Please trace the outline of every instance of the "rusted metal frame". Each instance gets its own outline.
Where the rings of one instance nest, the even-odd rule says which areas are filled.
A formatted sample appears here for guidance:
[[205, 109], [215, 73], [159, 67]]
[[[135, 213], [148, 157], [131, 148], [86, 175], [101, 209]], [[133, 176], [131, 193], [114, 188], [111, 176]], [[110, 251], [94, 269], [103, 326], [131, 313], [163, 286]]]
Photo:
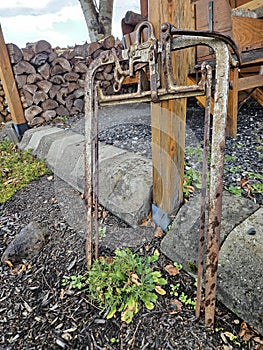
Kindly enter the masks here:
[[203, 69], [206, 68], [206, 105], [205, 109], [204, 132], [203, 154], [202, 177], [201, 202], [200, 207], [200, 220], [199, 237], [198, 260], [198, 268], [197, 287], [196, 306], [195, 313], [197, 318], [200, 318], [200, 313], [202, 293], [202, 288], [204, 255], [205, 235], [206, 213], [207, 182], [208, 159], [209, 149], [210, 127], [210, 116], [211, 98], [212, 72], [212, 68], [204, 62], [203, 65]]
[[[144, 102], [152, 102], [151, 91], [142, 91], [140, 95], [137, 93], [123, 94], [121, 95], [105, 96], [100, 88], [99, 93], [100, 106], [105, 106], [119, 104], [133, 103]], [[157, 90], [158, 97], [158, 101], [161, 101], [173, 99], [189, 97], [204, 95], [204, 90], [197, 85], [190, 86], [178, 86], [177, 90], [169, 93], [163, 88]]]
[[219, 250], [222, 207], [223, 177], [225, 138], [225, 134], [227, 115], [227, 108], [229, 81], [230, 58], [227, 43], [219, 39], [211, 37], [191, 37], [183, 35], [173, 38], [171, 50], [197, 45], [206, 45], [211, 47], [214, 51], [216, 55], [215, 95], [214, 98], [215, 102], [214, 109], [211, 152], [210, 179], [210, 184], [208, 206], [208, 219], [207, 242], [206, 267], [205, 296], [205, 324], [209, 327], [213, 327], [214, 323], [216, 294], [217, 276]]
[[[222, 201], [224, 148], [225, 142], [225, 132], [227, 109], [229, 62], [229, 54], [227, 44], [213, 37], [179, 36], [173, 38], [170, 47], [171, 51], [192, 46], [205, 45], [212, 47], [216, 54], [216, 75], [215, 104], [212, 142], [211, 153], [211, 164], [210, 187], [208, 217], [207, 258], [206, 267], [205, 317], [206, 325], [212, 327], [214, 323], [217, 272], [219, 248]], [[116, 59], [110, 52], [102, 56], [99, 62], [94, 63], [94, 67], [110, 63], [114, 63]], [[90, 131], [92, 115], [93, 102], [86, 103], [88, 116], [86, 126], [88, 138], [92, 136]], [[93, 84], [95, 68], [90, 78], [89, 90], [87, 94], [88, 98], [93, 101], [94, 93]], [[92, 250], [92, 239], [91, 235], [92, 229], [91, 219], [87, 221], [87, 228], [91, 230], [87, 240], [88, 252]], [[115, 101], [131, 102], [130, 94], [115, 96]], [[171, 94], [167, 93], [169, 85], [163, 90], [158, 88], [158, 98], [160, 98], [159, 91], [164, 99]], [[145, 93], [145, 96], [132, 95], [138, 99], [147, 98], [147, 100], [152, 99], [151, 91]], [[113, 100], [111, 96], [102, 96], [98, 96], [106, 103], [112, 104]], [[178, 87], [177, 92], [184, 94], [188, 91], [184, 87]], [[86, 181], [88, 185], [92, 186], [92, 175], [90, 180]], [[87, 189], [86, 193], [92, 197], [91, 189]], [[190, 92], [197, 94], [200, 87], [199, 85], [196, 90]], [[141, 62], [142, 58], [137, 57], [137, 62]], [[89, 146], [92, 154], [92, 144], [86, 146]], [[89, 256], [87, 261], [91, 262], [91, 257]], [[87, 176], [90, 176], [90, 172], [86, 171]], [[123, 56], [127, 55], [124, 49]], [[175, 93], [174, 98], [179, 96]], [[89, 166], [89, 161], [85, 163]], [[86, 155], [88, 154], [86, 149]]]
[[85, 152], [84, 161], [85, 181], [84, 194], [86, 213], [86, 263], [88, 268], [90, 268], [92, 263], [92, 259], [93, 251], [92, 242], [93, 222], [92, 218], [93, 196], [93, 180], [92, 176], [93, 170], [93, 139], [92, 130], [94, 103], [93, 93], [93, 89], [94, 77], [88, 72], [87, 84], [86, 88], [85, 111]]
[[98, 259], [99, 253], [99, 226], [98, 219], [99, 197], [99, 147], [98, 136], [99, 132], [98, 123], [98, 90], [99, 86], [100, 85], [96, 84], [94, 94], [94, 120], [93, 124], [94, 132], [94, 136], [93, 140], [94, 144], [94, 171], [93, 175], [94, 181], [94, 189], [93, 193], [94, 203], [94, 220], [95, 242], [95, 249], [94, 256], [95, 254], [95, 259]]
[[[84, 192], [86, 211], [86, 259], [87, 267], [90, 268], [93, 256], [93, 226], [95, 226], [95, 256], [98, 256], [98, 198], [99, 194], [98, 187], [99, 178], [98, 139], [98, 83], [95, 82], [95, 75], [98, 69], [102, 66], [110, 63], [114, 63], [115, 58], [109, 51], [94, 61], [90, 66], [87, 72], [86, 81], [85, 112], [85, 154], [84, 158], [85, 176], [85, 183]], [[95, 216], [93, 225], [93, 211]], [[94, 161], [95, 163], [95, 172], [94, 169]], [[92, 209], [95, 204], [94, 210]]]

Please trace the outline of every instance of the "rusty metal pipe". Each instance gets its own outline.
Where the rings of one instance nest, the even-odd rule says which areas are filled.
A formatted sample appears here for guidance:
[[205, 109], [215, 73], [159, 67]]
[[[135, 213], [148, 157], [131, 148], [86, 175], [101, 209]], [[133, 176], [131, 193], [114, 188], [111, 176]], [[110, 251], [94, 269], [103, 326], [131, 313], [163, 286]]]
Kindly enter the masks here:
[[207, 182], [207, 174], [209, 146], [210, 128], [210, 116], [211, 96], [212, 74], [212, 68], [204, 63], [204, 64], [206, 71], [206, 105], [205, 110], [204, 133], [203, 156], [202, 181], [201, 197], [200, 218], [199, 240], [198, 259], [198, 270], [197, 285], [196, 308], [195, 313], [197, 318], [200, 318], [200, 313], [202, 293], [203, 267], [204, 257], [205, 235], [206, 211]]

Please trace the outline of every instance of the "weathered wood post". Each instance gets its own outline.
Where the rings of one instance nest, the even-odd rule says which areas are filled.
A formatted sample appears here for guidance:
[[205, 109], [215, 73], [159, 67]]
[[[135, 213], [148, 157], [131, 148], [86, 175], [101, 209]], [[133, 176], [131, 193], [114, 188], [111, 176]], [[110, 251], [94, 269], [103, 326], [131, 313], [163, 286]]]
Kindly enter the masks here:
[[2, 32], [1, 25], [0, 26], [0, 79], [1, 79], [5, 94], [8, 104], [16, 132], [19, 137], [23, 135], [24, 131], [28, 129], [28, 126], [24, 116], [24, 114], [20, 98], [17, 88], [12, 69], [9, 56]]
[[[168, 215], [176, 212], [179, 208], [183, 200], [184, 153], [185, 143], [186, 107], [186, 98], [159, 102], [151, 104], [152, 142], [153, 180], [153, 202], [157, 215], [157, 222], [164, 230], [169, 223], [169, 219]], [[153, 23], [157, 39], [159, 39], [161, 23], [168, 22], [182, 29], [193, 29], [193, 21], [190, 0], [163, 0], [157, 1], [153, 0], [149, 0], [149, 21]], [[186, 49], [173, 53], [174, 73], [177, 85], [186, 85], [187, 78], [189, 70], [189, 65], [191, 57], [191, 49]], [[162, 219], [159, 223], [160, 215], [162, 215]]]

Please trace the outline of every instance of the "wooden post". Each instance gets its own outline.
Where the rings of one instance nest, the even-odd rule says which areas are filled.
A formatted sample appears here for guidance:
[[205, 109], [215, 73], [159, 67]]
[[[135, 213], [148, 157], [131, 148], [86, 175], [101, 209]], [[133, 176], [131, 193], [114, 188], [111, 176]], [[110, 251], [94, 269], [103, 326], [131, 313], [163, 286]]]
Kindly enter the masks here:
[[[153, 203], [165, 213], [170, 214], [178, 210], [183, 200], [184, 153], [185, 143], [186, 107], [186, 98], [166, 101], [151, 104], [152, 142], [153, 180]], [[158, 1], [154, 0], [149, 0], [149, 19], [153, 24], [155, 31], [155, 35], [159, 40], [160, 27], [162, 23], [169, 22], [177, 27], [184, 29], [193, 29], [191, 7], [190, 0], [162, 0]], [[178, 85], [186, 85], [186, 81], [189, 69], [190, 57], [188, 49], [173, 53], [174, 71], [175, 78]]]
[[1, 27], [0, 24], [0, 77], [3, 87], [8, 104], [13, 122], [18, 126], [23, 125], [23, 129], [28, 129], [27, 124], [25, 119], [23, 110], [19, 94], [17, 88], [13, 73], [12, 67], [10, 61], [9, 55], [5, 43]]
[[141, 15], [147, 18], [148, 16], [148, 0], [140, 0], [140, 5]]

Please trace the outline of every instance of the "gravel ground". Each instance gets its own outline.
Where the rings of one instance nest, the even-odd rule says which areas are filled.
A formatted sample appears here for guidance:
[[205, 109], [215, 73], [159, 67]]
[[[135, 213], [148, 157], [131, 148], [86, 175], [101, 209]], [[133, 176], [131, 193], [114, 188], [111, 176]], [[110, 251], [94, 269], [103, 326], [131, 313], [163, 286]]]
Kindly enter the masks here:
[[[4, 251], [7, 245], [25, 225], [34, 220], [49, 228], [49, 234], [45, 245], [39, 255], [20, 265], [12, 267], [1, 265], [0, 270], [0, 350], [67, 349], [133, 349], [137, 350], [150, 349], [163, 350], [176, 349], [209, 349], [224, 350], [235, 349], [258, 350], [263, 348], [258, 335], [247, 328], [242, 321], [220, 303], [217, 304], [215, 323], [216, 331], [205, 330], [203, 317], [196, 321], [194, 310], [184, 304], [181, 311], [174, 312], [173, 303], [175, 296], [170, 294], [169, 285], [180, 283], [179, 293], [183, 291], [194, 300], [196, 287], [192, 278], [182, 271], [176, 276], [169, 275], [163, 268], [171, 263], [162, 253], [156, 267], [168, 281], [166, 296], [159, 297], [155, 309], [151, 311], [142, 308], [129, 326], [121, 322], [119, 315], [109, 321], [90, 301], [84, 291], [76, 291], [62, 286], [63, 276], [83, 274], [85, 270], [85, 239], [83, 230], [79, 229], [74, 219], [81, 216], [80, 212], [76, 216], [73, 197], [81, 203], [81, 195], [70, 188], [65, 190], [65, 185], [59, 179], [44, 177], [15, 194], [8, 202], [0, 206], [0, 256]], [[236, 139], [228, 139], [226, 153], [234, 157], [226, 164], [230, 170], [226, 172], [225, 184], [235, 184], [250, 173], [262, 173], [262, 107], [251, 101], [240, 110], [238, 135]], [[150, 157], [150, 146], [151, 138], [149, 124], [136, 124], [127, 122], [124, 126], [110, 127], [107, 132], [101, 130], [100, 139], [106, 142]], [[193, 102], [189, 105], [187, 121], [190, 132], [194, 132], [196, 140], [202, 140], [202, 110]], [[145, 243], [133, 247], [133, 250], [143, 255], [152, 254], [154, 250], [159, 247], [162, 238], [153, 236]], [[128, 226], [102, 208], [104, 225], [108, 228], [126, 230]], [[262, 204], [262, 194], [251, 194], [251, 199]], [[63, 127], [73, 126], [80, 117], [67, 121]], [[101, 245], [100, 254], [112, 254], [110, 250]], [[71, 198], [70, 206], [66, 207], [67, 198]], [[247, 196], [249, 192], [243, 189], [242, 195]], [[188, 163], [193, 160], [189, 156]]]

